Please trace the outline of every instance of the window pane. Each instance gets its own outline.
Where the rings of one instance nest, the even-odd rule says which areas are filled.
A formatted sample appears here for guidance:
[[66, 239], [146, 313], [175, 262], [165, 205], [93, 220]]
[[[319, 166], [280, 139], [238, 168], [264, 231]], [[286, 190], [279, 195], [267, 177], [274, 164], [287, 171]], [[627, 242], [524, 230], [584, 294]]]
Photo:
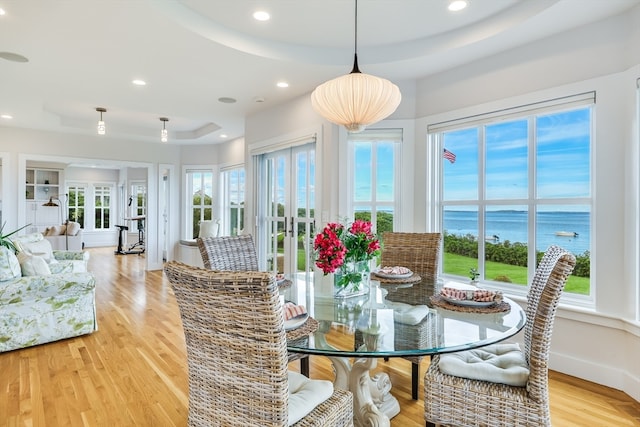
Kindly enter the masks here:
[[590, 108], [576, 110], [537, 117], [536, 123], [537, 143], [537, 197], [542, 198], [590, 197], [590, 161], [591, 115]]
[[553, 244], [558, 245], [572, 252], [576, 257], [576, 266], [565, 287], [565, 291], [588, 295], [590, 287], [590, 228], [591, 218], [590, 207], [586, 205], [538, 205], [536, 219], [536, 231], [537, 249], [539, 254]]
[[372, 182], [372, 175], [371, 171], [372, 165], [372, 159], [371, 142], [354, 142], [355, 152], [354, 183], [354, 201], [370, 201], [372, 198], [372, 190], [371, 186]]
[[528, 281], [528, 226], [529, 218], [527, 206], [517, 205], [503, 205], [501, 206], [492, 206], [486, 209], [485, 220], [485, 268], [484, 279], [488, 280], [526, 285]]
[[503, 199], [528, 198], [528, 120], [519, 121], [495, 124], [485, 127], [486, 149], [486, 193], [487, 199]]
[[381, 210], [377, 211], [376, 218], [376, 233], [380, 236], [385, 232], [389, 232], [393, 231], [394, 218], [394, 214], [393, 209], [389, 208], [388, 210]]
[[444, 174], [443, 178], [444, 190], [444, 200], [473, 200], [478, 198], [478, 129], [473, 128], [450, 132], [444, 134], [444, 148], [456, 156], [454, 161], [444, 160]]
[[468, 272], [470, 268], [477, 268], [478, 263], [477, 259], [478, 255], [478, 208], [469, 206], [459, 207], [450, 206], [443, 210], [444, 245], [443, 264], [442, 269], [444, 273], [456, 275], [467, 276]]
[[376, 145], [377, 150], [376, 157], [376, 201], [381, 202], [389, 202], [394, 200], [394, 169], [395, 161], [394, 142], [378, 142]]
[[307, 180], [307, 169], [308, 165], [306, 152], [300, 152], [296, 154], [297, 168], [296, 197], [297, 217], [302, 218], [307, 217], [307, 187], [308, 189]]
[[95, 223], [95, 228], [97, 229], [101, 229], [102, 227], [102, 221], [101, 210], [96, 209], [95, 211], [95, 215], [94, 219]]

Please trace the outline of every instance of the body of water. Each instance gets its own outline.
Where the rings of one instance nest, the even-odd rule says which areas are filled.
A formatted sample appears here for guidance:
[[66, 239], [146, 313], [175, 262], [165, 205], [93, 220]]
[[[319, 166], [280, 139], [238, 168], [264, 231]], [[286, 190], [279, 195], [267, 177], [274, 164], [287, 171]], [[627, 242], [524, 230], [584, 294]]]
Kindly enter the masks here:
[[[543, 251], [553, 244], [559, 245], [575, 254], [581, 254], [590, 249], [590, 212], [541, 212], [537, 214], [536, 233], [536, 250]], [[493, 243], [506, 241], [528, 243], [528, 217], [526, 211], [492, 211], [486, 213], [486, 230], [485, 237], [497, 237], [497, 240], [487, 240]], [[478, 223], [477, 212], [446, 210], [444, 218], [444, 228], [449, 234], [462, 235], [470, 234], [477, 237]], [[565, 236], [558, 236], [558, 232], [576, 233], [575, 235]]]

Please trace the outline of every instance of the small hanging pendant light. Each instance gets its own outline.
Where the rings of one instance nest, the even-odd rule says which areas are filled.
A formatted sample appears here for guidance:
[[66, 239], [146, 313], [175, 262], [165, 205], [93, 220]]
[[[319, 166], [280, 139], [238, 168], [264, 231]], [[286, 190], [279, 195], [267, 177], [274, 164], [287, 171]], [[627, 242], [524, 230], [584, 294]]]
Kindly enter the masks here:
[[169, 119], [165, 117], [160, 117], [159, 120], [162, 121], [163, 125], [163, 127], [161, 131], [161, 142], [167, 142], [168, 140], [168, 132], [166, 128], [166, 122], [170, 120]]
[[107, 111], [106, 109], [101, 107], [96, 107], [96, 111], [100, 113], [100, 118], [97, 124], [97, 133], [100, 135], [105, 135], [106, 131], [105, 123], [104, 123], [102, 114], [106, 112]]

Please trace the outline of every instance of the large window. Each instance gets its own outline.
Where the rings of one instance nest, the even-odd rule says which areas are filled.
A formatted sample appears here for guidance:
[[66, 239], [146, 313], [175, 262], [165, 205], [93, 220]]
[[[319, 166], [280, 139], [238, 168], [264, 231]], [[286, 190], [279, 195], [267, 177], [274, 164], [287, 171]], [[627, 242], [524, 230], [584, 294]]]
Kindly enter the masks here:
[[244, 229], [245, 188], [245, 172], [243, 167], [225, 170], [221, 174], [223, 197], [222, 204], [223, 208], [222, 213], [222, 223], [221, 225], [224, 235], [236, 236]]
[[106, 229], [110, 228], [110, 217], [111, 199], [112, 187], [96, 185], [94, 188], [94, 229]]
[[67, 190], [68, 197], [67, 204], [67, 217], [70, 221], [74, 221], [80, 224], [81, 228], [85, 228], [85, 199], [86, 187], [81, 185], [68, 185]]
[[213, 170], [191, 170], [186, 173], [187, 179], [187, 204], [188, 208], [187, 217], [187, 230], [188, 238], [197, 238], [199, 234], [200, 221], [212, 219], [213, 207]]
[[399, 161], [402, 136], [402, 130], [366, 130], [360, 133], [349, 134], [349, 144], [352, 154], [351, 177], [353, 219], [371, 220], [374, 229], [380, 235], [386, 231], [393, 231], [398, 212]]
[[478, 269], [482, 281], [496, 283], [505, 282], [516, 286], [529, 284], [540, 256], [551, 244], [559, 245], [577, 255], [577, 265], [566, 286], [566, 292], [584, 295], [590, 295], [591, 203], [592, 97], [583, 97], [566, 103], [555, 102], [550, 105], [503, 116], [475, 117], [472, 124], [459, 123], [434, 134], [442, 163], [442, 187], [441, 208], [444, 245], [442, 269], [445, 274], [466, 277], [472, 269]]

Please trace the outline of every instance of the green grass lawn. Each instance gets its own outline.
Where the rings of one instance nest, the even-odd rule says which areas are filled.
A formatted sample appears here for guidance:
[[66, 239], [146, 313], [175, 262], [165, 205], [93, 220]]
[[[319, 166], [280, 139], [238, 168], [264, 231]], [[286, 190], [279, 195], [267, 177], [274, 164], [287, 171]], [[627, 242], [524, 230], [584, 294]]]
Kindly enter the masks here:
[[[485, 275], [488, 280], [493, 280], [499, 276], [505, 276], [509, 278], [513, 284], [519, 284], [524, 286], [528, 285], [527, 268], [494, 262], [488, 261], [485, 265]], [[444, 265], [446, 269], [445, 273], [465, 277], [469, 277], [469, 269], [477, 266], [477, 259], [449, 253], [444, 253]], [[570, 275], [564, 291], [584, 295], [589, 295], [590, 279], [585, 277], [581, 277]], [[298, 262], [298, 268], [302, 271], [304, 264], [304, 250], [297, 250]]]
[[[499, 276], [507, 276], [511, 281], [511, 283], [524, 285], [528, 285], [527, 268], [494, 262], [486, 262], [485, 267], [485, 277], [490, 281]], [[447, 269], [444, 273], [469, 277], [469, 269], [477, 266], [477, 259], [454, 254], [444, 253], [444, 265]], [[589, 294], [590, 279], [585, 277], [579, 277], [571, 275], [569, 278], [565, 287], [565, 292], [587, 295]]]

